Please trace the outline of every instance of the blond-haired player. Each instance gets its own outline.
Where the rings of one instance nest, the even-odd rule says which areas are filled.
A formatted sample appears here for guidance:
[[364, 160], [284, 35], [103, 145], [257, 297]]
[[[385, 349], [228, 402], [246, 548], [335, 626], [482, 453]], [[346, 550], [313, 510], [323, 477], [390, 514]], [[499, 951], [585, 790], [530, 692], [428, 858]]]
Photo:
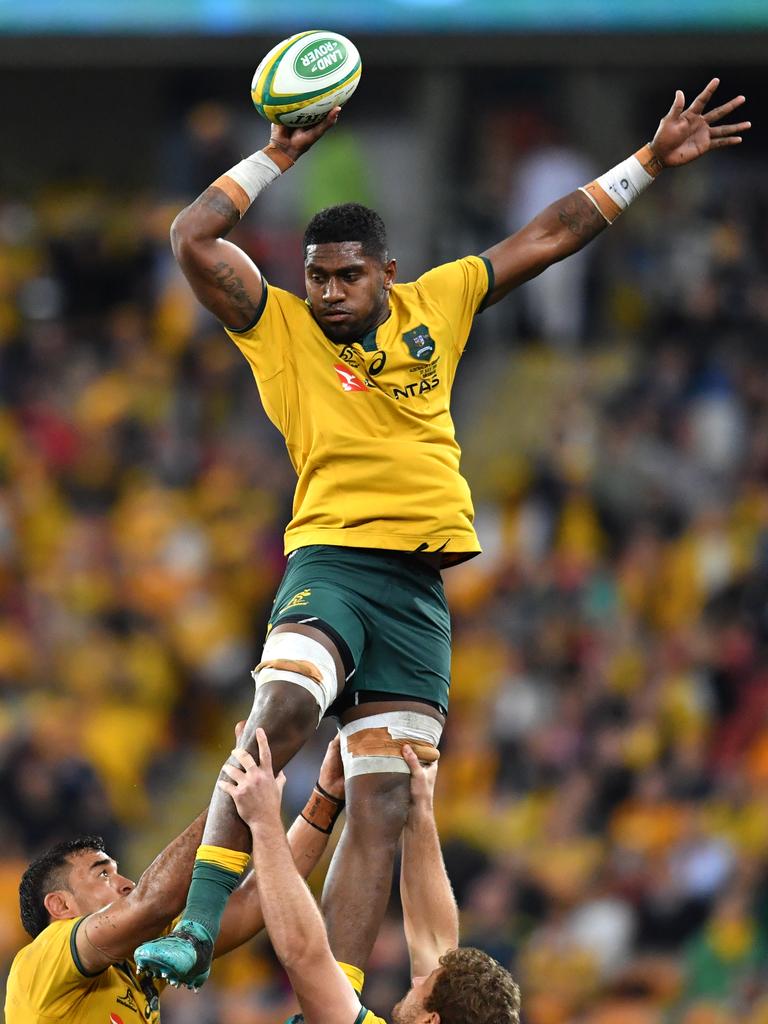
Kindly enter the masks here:
[[[392, 1011], [392, 1024], [519, 1024], [520, 992], [510, 973], [482, 950], [459, 946], [457, 907], [444, 864], [433, 811], [433, 796], [438, 763], [422, 766], [410, 746], [404, 743], [401, 754], [411, 773], [409, 815], [404, 829], [400, 883], [405, 932], [411, 963], [412, 986]], [[234, 750], [237, 765], [225, 764], [219, 787], [230, 795], [252, 834], [254, 866], [265, 926], [276, 953], [286, 969], [303, 1013], [287, 1023], [303, 1020], [308, 1024], [386, 1024], [360, 1003], [364, 975], [336, 962], [330, 948], [323, 920], [309, 890], [293, 864], [281, 822], [280, 809], [283, 776], [273, 777], [270, 748], [262, 729], [256, 731], [259, 765], [245, 749]]]

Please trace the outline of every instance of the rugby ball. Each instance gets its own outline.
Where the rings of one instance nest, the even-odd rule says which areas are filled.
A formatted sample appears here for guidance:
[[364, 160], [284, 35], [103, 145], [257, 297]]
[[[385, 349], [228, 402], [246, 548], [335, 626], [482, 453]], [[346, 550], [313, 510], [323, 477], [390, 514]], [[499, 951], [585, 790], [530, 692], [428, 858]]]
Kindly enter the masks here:
[[270, 122], [290, 127], [310, 127], [322, 120], [333, 107], [343, 105], [355, 91], [361, 76], [361, 61], [357, 48], [349, 39], [331, 31], [313, 30], [297, 34], [279, 43], [263, 58], [254, 75], [251, 88], [252, 99], [258, 112]]

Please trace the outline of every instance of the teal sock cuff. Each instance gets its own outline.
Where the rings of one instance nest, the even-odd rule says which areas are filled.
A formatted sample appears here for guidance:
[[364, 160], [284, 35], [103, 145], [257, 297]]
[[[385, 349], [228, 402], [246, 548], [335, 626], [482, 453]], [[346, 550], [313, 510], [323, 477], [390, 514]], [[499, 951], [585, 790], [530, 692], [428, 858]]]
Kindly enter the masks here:
[[238, 885], [241, 875], [213, 864], [197, 861], [194, 866], [185, 910], [181, 921], [194, 921], [202, 925], [214, 941], [218, 934], [223, 913], [229, 896]]
[[196, 861], [192, 873], [192, 884], [199, 880], [218, 885], [226, 889], [227, 895], [231, 894], [240, 882], [243, 873], [234, 872], [217, 865], [202, 861]]

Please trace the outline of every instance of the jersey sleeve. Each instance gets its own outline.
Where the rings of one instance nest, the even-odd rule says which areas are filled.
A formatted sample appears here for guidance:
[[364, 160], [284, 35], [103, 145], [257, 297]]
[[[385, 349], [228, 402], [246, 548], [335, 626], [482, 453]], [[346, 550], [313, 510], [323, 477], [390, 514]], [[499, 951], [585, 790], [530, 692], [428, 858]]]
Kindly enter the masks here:
[[416, 285], [424, 301], [430, 305], [437, 307], [452, 327], [454, 346], [459, 354], [464, 350], [471, 328], [474, 316], [481, 310], [494, 285], [493, 267], [487, 257], [469, 256], [431, 269], [417, 280]]
[[249, 363], [258, 382], [267, 381], [282, 371], [285, 364], [286, 347], [289, 343], [292, 331], [298, 328], [301, 322], [309, 313], [305, 303], [290, 292], [270, 286], [264, 278], [261, 303], [251, 324], [241, 332], [225, 327], [226, 332], [239, 348]]
[[362, 1007], [355, 1024], [388, 1024], [385, 1020], [373, 1014], [372, 1011], [368, 1010], [364, 1007]]
[[55, 922], [48, 926], [35, 941], [25, 973], [29, 1003], [42, 1014], [55, 1012], [59, 1000], [66, 1000], [72, 991], [83, 986], [84, 979], [94, 977], [101, 972], [87, 973], [80, 962], [75, 943], [76, 932], [85, 918]]

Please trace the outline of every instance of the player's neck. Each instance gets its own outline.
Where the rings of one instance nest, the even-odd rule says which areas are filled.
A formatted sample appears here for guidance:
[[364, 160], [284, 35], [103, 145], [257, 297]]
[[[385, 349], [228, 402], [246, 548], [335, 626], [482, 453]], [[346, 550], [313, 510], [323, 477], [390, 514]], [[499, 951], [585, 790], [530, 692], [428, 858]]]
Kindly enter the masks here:
[[377, 313], [371, 322], [361, 334], [361, 339], [371, 334], [374, 334], [378, 328], [391, 316], [391, 310], [388, 298], [381, 309]]

